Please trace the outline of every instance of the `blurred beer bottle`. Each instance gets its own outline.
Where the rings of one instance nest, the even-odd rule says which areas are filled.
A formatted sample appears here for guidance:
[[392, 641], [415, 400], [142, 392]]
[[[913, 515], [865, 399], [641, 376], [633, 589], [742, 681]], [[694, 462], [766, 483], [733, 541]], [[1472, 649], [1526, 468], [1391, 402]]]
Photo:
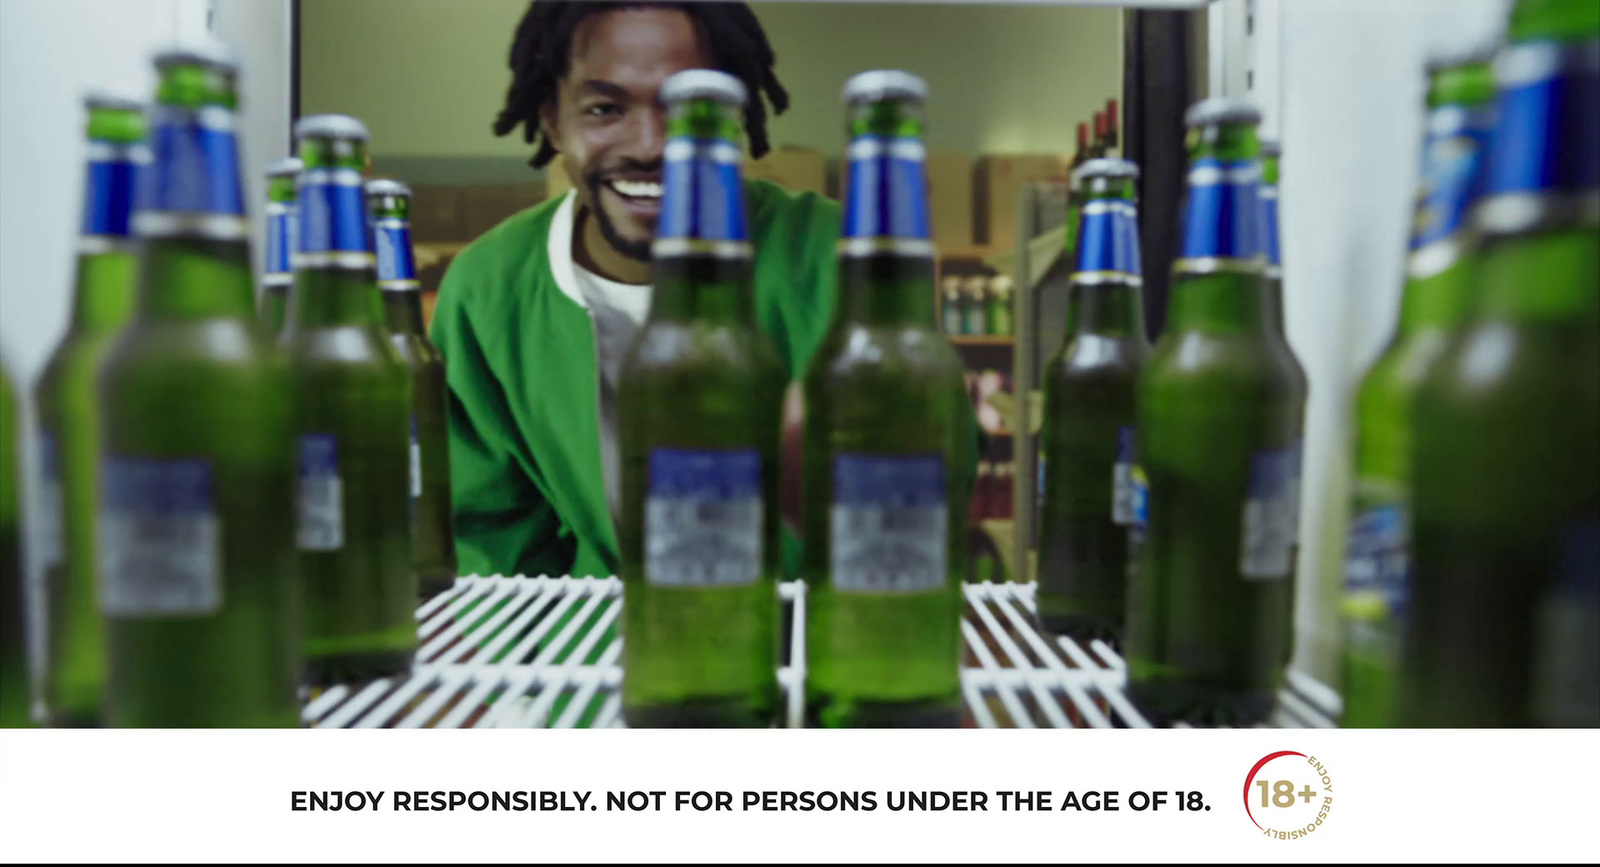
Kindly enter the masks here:
[[954, 725], [960, 715], [960, 622], [966, 542], [964, 520], [976, 436], [959, 358], [937, 328], [922, 132], [926, 88], [921, 78], [902, 71], [872, 71], [854, 76], [844, 87], [851, 141], [847, 149], [849, 172], [842, 237], [839, 243], [840, 292], [838, 313], [806, 376], [805, 494], [808, 668], [806, 690], [809, 713], [826, 726]]
[[1600, 726], [1600, 440], [1600, 60], [1600, 9], [1590, 0], [1520, 0], [1510, 17], [1509, 42], [1494, 61], [1499, 114], [1488, 146], [1483, 193], [1472, 214], [1482, 245], [1472, 259], [1469, 321], [1423, 380], [1413, 409], [1412, 596], [1403, 647], [1398, 723], [1410, 727]]
[[297, 224], [297, 180], [304, 166], [298, 158], [290, 157], [273, 162], [266, 170], [268, 181], [268, 200], [264, 209], [266, 222], [265, 259], [260, 305], [260, 317], [267, 334], [275, 339], [282, 331], [287, 319], [290, 294], [294, 280], [292, 262]]
[[707, 69], [676, 73], [663, 84], [662, 99], [669, 111], [661, 221], [653, 248], [655, 289], [648, 321], [622, 364], [618, 389], [623, 462], [622, 577], [624, 590], [623, 711], [630, 726], [757, 726], [770, 724], [780, 697], [776, 680], [779, 552], [778, 439], [787, 377], [778, 351], [756, 324], [743, 182], [740, 172], [744, 86], [733, 76]]
[[94, 725], [100, 721], [106, 674], [106, 644], [96, 579], [95, 521], [100, 452], [95, 378], [107, 350], [134, 312], [136, 256], [129, 230], [138, 172], [149, 157], [142, 103], [110, 95], [92, 94], [86, 98], [88, 153], [84, 202], [78, 242], [72, 317], [69, 328], [47, 363], [35, 389], [40, 454], [39, 545], [47, 616], [43, 695], [47, 723], [56, 726]]
[[[1258, 229], [1261, 233], [1265, 261], [1264, 276], [1271, 329], [1267, 337], [1269, 348], [1277, 358], [1276, 363], [1289, 371], [1293, 385], [1292, 401], [1304, 408], [1309, 396], [1309, 380], [1288, 341], [1285, 323], [1285, 301], [1279, 225], [1279, 174], [1281, 149], [1277, 141], [1260, 141], [1262, 178], [1258, 193]], [[1299, 544], [1298, 534], [1302, 480], [1304, 432], [1304, 410], [1297, 415], [1294, 443], [1290, 450], [1290, 488], [1287, 498], [1287, 508], [1275, 517], [1283, 521], [1291, 540], [1288, 585], [1283, 616], [1287, 632], [1284, 644], [1284, 662], [1289, 664], [1295, 649], [1295, 606]]]
[[1249, 724], [1268, 715], [1283, 679], [1292, 534], [1282, 516], [1290, 509], [1292, 454], [1303, 411], [1294, 374], [1277, 350], [1258, 227], [1259, 146], [1254, 131], [1261, 115], [1248, 101], [1217, 97], [1191, 106], [1186, 123], [1198, 130], [1189, 173], [1185, 233], [1174, 276], [1167, 329], [1151, 352], [1138, 387], [1137, 460], [1148, 481], [1148, 520], [1130, 581], [1126, 631], [1130, 695], [1155, 722], [1182, 720], [1206, 724]]
[[106, 720], [116, 727], [296, 727], [300, 719], [297, 697], [296, 595], [292, 542], [292, 450], [289, 384], [285, 364], [259, 327], [239, 170], [236, 65], [221, 46], [164, 51], [155, 60], [160, 82], [150, 115], [152, 162], [142, 171], [132, 228], [140, 243], [136, 311], [105, 357], [98, 385], [101, 472], [96, 559], [109, 654]]
[[1136, 218], [1132, 202], [1138, 167], [1124, 160], [1100, 159], [1085, 163], [1078, 171], [1079, 182], [1089, 199], [1083, 210], [1080, 254], [1073, 280], [1075, 329], [1043, 372], [1044, 403], [1043, 450], [1046, 467], [1039, 547], [1040, 553], [1036, 609], [1042, 628], [1081, 640], [1102, 639], [1114, 643], [1120, 640], [1126, 596], [1129, 542], [1128, 529], [1133, 520], [1133, 468], [1136, 427], [1136, 383], [1150, 348], [1144, 327]]
[[21, 543], [21, 475], [18, 471], [19, 457], [18, 407], [10, 376], [0, 359], [0, 728], [30, 727], [31, 723], [31, 697], [27, 652], [27, 609], [23, 594], [23, 553]]
[[411, 190], [394, 179], [367, 180], [365, 189], [376, 249], [377, 281], [382, 297], [389, 338], [413, 374], [413, 404], [410, 422], [409, 479], [414, 557], [420, 594], [427, 598], [451, 588], [457, 575], [452, 522], [446, 382], [443, 358], [426, 336], [423, 320], [420, 283], [416, 275], [410, 232]]
[[297, 541], [304, 601], [304, 646], [309, 681], [320, 686], [400, 674], [409, 668], [418, 643], [414, 613], [418, 592], [410, 525], [409, 452], [413, 379], [383, 322], [362, 183], [367, 130], [357, 118], [326, 113], [302, 118], [294, 128], [304, 169], [299, 181], [299, 228], [290, 319], [281, 339], [292, 361], [299, 480]]
[[1354, 472], [1341, 607], [1345, 639], [1342, 659], [1345, 727], [1386, 727], [1394, 724], [1393, 713], [1404, 619], [1409, 608], [1409, 567], [1408, 514], [1413, 401], [1427, 371], [1438, 361], [1468, 311], [1470, 263], [1474, 246], [1468, 219], [1493, 123], [1494, 82], [1488, 54], [1436, 58], [1430, 61], [1425, 134], [1408, 261], [1397, 326], [1389, 344], [1365, 374], [1355, 397]]

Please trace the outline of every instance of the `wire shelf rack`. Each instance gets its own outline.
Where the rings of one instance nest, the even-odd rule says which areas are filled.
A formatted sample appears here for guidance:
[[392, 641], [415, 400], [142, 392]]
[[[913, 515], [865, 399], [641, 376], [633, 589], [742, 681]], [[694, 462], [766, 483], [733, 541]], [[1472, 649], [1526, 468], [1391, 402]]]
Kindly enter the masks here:
[[[623, 588], [618, 578], [495, 577], [466, 577], [417, 609], [421, 646], [409, 675], [334, 687], [309, 695], [302, 716], [308, 725], [327, 728], [418, 727], [623, 727], [620, 689], [622, 640], [617, 630]], [[1124, 694], [1125, 663], [1112, 648], [1097, 640], [1086, 644], [1038, 632], [1033, 623], [1033, 584], [978, 583], [963, 585], [967, 602], [961, 625], [965, 646], [961, 677], [965, 708], [962, 725], [973, 727], [1150, 727]], [[785, 698], [781, 724], [792, 728], [803, 725], [804, 637], [804, 584], [797, 581], [779, 585], [790, 636], [777, 676]], [[1292, 670], [1267, 727], [1334, 727], [1341, 711], [1339, 694], [1315, 680]]]

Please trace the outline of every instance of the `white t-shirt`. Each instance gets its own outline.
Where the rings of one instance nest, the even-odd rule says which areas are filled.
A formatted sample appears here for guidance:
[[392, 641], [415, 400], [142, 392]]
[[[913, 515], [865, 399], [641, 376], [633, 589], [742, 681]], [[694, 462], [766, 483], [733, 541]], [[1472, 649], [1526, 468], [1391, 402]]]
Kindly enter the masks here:
[[572, 267], [577, 288], [587, 303], [595, 328], [597, 360], [601, 378], [599, 396], [601, 453], [607, 501], [614, 522], [620, 520], [620, 463], [617, 421], [617, 383], [622, 360], [648, 317], [654, 286], [621, 283], [602, 277], [573, 262]]

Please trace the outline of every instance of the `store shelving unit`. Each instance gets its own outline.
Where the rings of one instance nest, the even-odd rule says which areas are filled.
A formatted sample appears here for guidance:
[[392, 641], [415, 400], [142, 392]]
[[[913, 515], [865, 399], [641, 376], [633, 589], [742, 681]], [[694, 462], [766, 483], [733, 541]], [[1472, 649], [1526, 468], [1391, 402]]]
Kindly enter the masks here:
[[[620, 686], [622, 639], [615, 630], [621, 610], [621, 583], [617, 578], [471, 577], [426, 603], [417, 611], [421, 647], [410, 675], [328, 689], [310, 697], [303, 712], [306, 724], [318, 727], [622, 727]], [[1113, 649], [1098, 641], [1084, 644], [1039, 633], [1032, 623], [1032, 584], [965, 584], [966, 609], [961, 627], [966, 646], [961, 676], [965, 708], [963, 724], [970, 727], [1149, 727], [1124, 694], [1125, 664]], [[785, 698], [782, 726], [802, 726], [804, 666], [804, 585], [787, 581], [779, 590], [793, 622], [788, 649], [777, 673]], [[1270, 724], [1274, 727], [1330, 727], [1341, 711], [1337, 693], [1313, 680], [1292, 672]]]

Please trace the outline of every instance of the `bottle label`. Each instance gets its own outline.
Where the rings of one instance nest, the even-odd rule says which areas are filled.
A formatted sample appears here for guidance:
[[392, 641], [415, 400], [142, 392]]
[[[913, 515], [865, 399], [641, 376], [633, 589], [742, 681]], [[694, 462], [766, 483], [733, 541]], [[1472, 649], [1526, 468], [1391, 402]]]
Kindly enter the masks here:
[[1136, 463], [1130, 468], [1130, 496], [1132, 507], [1132, 519], [1129, 525], [1129, 563], [1131, 567], [1136, 561], [1139, 548], [1147, 537], [1149, 522], [1149, 484], [1148, 477], [1143, 468]]
[[330, 258], [331, 254], [357, 254], [351, 261], [362, 260], [368, 268], [372, 265], [369, 228], [361, 173], [353, 168], [321, 168], [308, 170], [300, 175], [298, 185], [298, 205], [299, 229], [297, 236], [298, 252], [308, 267], [325, 267], [329, 261], [339, 263], [340, 259]]
[[1136, 434], [1133, 426], [1122, 426], [1118, 428], [1116, 458], [1113, 467], [1113, 492], [1111, 510], [1114, 523], [1121, 525], [1130, 525], [1136, 523], [1138, 507], [1135, 474], [1136, 448]]
[[130, 221], [137, 187], [139, 170], [138, 162], [147, 156], [144, 146], [97, 141], [91, 141], [85, 199], [80, 235], [123, 238], [130, 235]]
[[1346, 545], [1343, 611], [1349, 620], [1374, 622], [1403, 616], [1408, 605], [1410, 577], [1408, 515], [1404, 504], [1396, 502], [1374, 504], [1355, 513], [1351, 518]]
[[1209, 157], [1195, 160], [1189, 171], [1180, 260], [1253, 260], [1260, 254], [1259, 213], [1257, 190], [1260, 177], [1259, 161], [1225, 161]]
[[1246, 579], [1274, 579], [1286, 577], [1291, 567], [1292, 533], [1288, 519], [1292, 466], [1291, 449], [1256, 452], [1250, 459], [1247, 497], [1243, 510], [1240, 570]]
[[684, 239], [700, 241], [748, 242], [744, 192], [741, 173], [742, 151], [735, 143], [721, 139], [700, 139], [680, 135], [668, 142], [663, 155], [663, 199], [657, 239]]
[[412, 244], [407, 221], [397, 218], [382, 218], [374, 221], [373, 228], [377, 263], [377, 279], [381, 288], [392, 291], [401, 291], [418, 288]]
[[921, 141], [913, 137], [891, 137], [864, 135], [853, 139], [847, 150], [849, 169], [842, 238], [869, 238], [926, 239], [930, 238], [925, 175], [926, 150]]
[[1287, 522], [1291, 545], [1298, 545], [1300, 541], [1299, 530], [1304, 471], [1303, 464], [1304, 438], [1297, 437], [1292, 444], [1290, 452], [1290, 488], [1287, 499], [1287, 511], [1285, 519]]
[[292, 278], [293, 270], [292, 257], [297, 219], [297, 208], [293, 203], [277, 202], [268, 202], [265, 209], [267, 225], [265, 274], [270, 277]]
[[211, 465], [200, 459], [153, 460], [111, 456], [104, 459], [97, 550], [102, 612], [113, 617], [201, 615], [217, 611], [222, 603], [221, 521], [216, 511]]
[[648, 584], [666, 587], [713, 587], [747, 585], [756, 581], [762, 573], [764, 508], [761, 480], [761, 456], [756, 449], [717, 451], [658, 448], [651, 450], [649, 488], [645, 504], [645, 577]]
[[1531, 676], [1533, 715], [1540, 725], [1552, 727], [1593, 727], [1600, 724], [1600, 516], [1569, 525], [1561, 537], [1556, 576], [1536, 611], [1536, 641]]
[[839, 454], [834, 463], [834, 497], [830, 517], [831, 542], [830, 563], [834, 589], [845, 593], [914, 594], [936, 591], [948, 583], [949, 518], [943, 457], [937, 455], [893, 456]]
[[1259, 213], [1258, 226], [1261, 233], [1261, 245], [1268, 266], [1282, 266], [1280, 246], [1278, 187], [1264, 184], [1258, 188]]
[[1123, 201], [1118, 204], [1119, 218], [1116, 223], [1119, 239], [1120, 259], [1129, 274], [1137, 277], [1142, 276], [1142, 247], [1140, 243], [1137, 209], [1133, 202]]
[[42, 569], [48, 570], [61, 563], [64, 557], [64, 505], [61, 486], [59, 445], [56, 436], [51, 432], [40, 428], [39, 435], [40, 457], [40, 489], [38, 494], [40, 511], [38, 536]]
[[1600, 96], [1600, 64], [1593, 39], [1570, 43], [1538, 42], [1510, 46], [1501, 51], [1496, 60], [1499, 114], [1487, 160], [1486, 195], [1491, 196], [1521, 193], [1593, 194], [1600, 186], [1600, 162], [1593, 158], [1600, 149], [1600, 116], [1593, 108]]
[[1457, 104], [1434, 109], [1428, 117], [1422, 164], [1410, 247], [1413, 251], [1453, 236], [1465, 227], [1486, 156], [1486, 143], [1493, 130], [1493, 108], [1488, 106], [1472, 109]]
[[1109, 273], [1135, 275], [1139, 274], [1137, 229], [1131, 204], [1120, 200], [1098, 198], [1083, 206], [1078, 251], [1077, 270], [1084, 273], [1103, 274]]
[[298, 445], [299, 481], [297, 538], [298, 549], [306, 551], [337, 551], [343, 547], [342, 481], [339, 472], [337, 439], [332, 434], [308, 434], [300, 437]]
[[138, 211], [224, 215], [243, 218], [245, 211], [239, 171], [234, 112], [219, 106], [209, 106], [196, 110], [163, 105], [151, 108], [153, 124], [150, 132], [152, 163], [139, 173]]

